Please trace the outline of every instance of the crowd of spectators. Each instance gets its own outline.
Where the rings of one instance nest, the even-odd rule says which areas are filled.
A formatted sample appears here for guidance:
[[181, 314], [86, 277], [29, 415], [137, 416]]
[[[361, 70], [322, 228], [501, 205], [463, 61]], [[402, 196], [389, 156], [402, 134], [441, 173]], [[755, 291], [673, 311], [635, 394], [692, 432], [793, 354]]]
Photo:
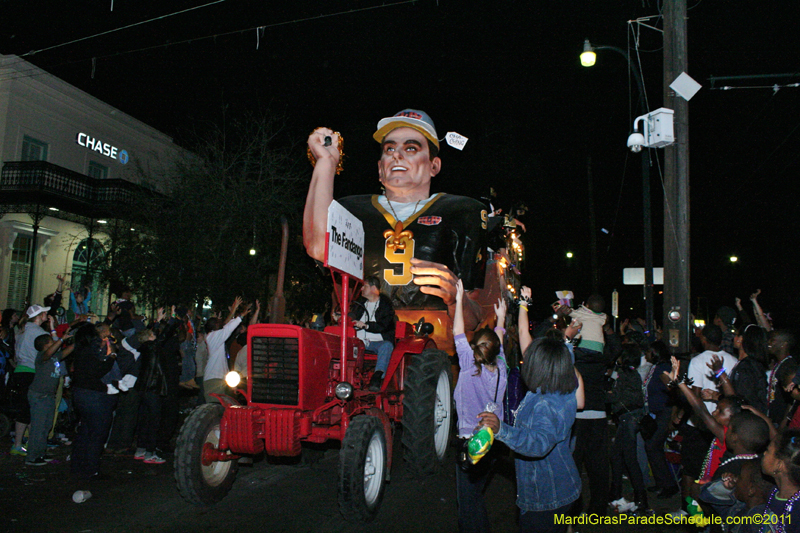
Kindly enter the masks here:
[[[45, 297], [44, 305], [32, 304], [21, 312], [11, 309], [4, 310], [0, 327], [0, 398], [14, 419], [12, 455], [22, 457], [26, 466], [47, 466], [52, 458], [47, 455], [48, 447], [71, 444], [70, 469], [81, 480], [104, 478], [100, 465], [103, 454], [129, 455], [148, 464], [164, 464], [179, 423], [181, 406], [219, 401], [214, 395], [228, 393], [222, 379], [236, 359], [246, 359], [246, 327], [241, 324], [242, 317], [252, 312], [251, 324], [258, 321], [260, 303], [244, 304], [239, 297], [234, 302], [226, 319], [217, 313], [205, 321], [185, 305], [158, 308], [149, 320], [137, 311], [130, 289], [125, 288], [111, 303], [103, 320], [91, 311], [91, 293], [88, 287], [76, 288], [69, 293], [69, 311], [61, 307], [64, 279], [59, 275], [57, 290]], [[71, 432], [74, 442], [66, 434], [58, 440], [56, 428], [64, 404], [77, 422]], [[245, 357], [237, 358], [243, 350]]]
[[[751, 295], [752, 317], [737, 298], [735, 307], [721, 307], [710, 324], [697, 329], [692, 352], [674, 357], [655, 326], [650, 332], [641, 320], [623, 320], [618, 329], [604, 312], [604, 299], [594, 294], [582, 306], [555, 305], [541, 321], [533, 322], [527, 313], [537, 307], [524, 286], [520, 298], [497, 301], [495, 328], [466, 333], [457, 308], [454, 330], [460, 369], [455, 397], [459, 417], [458, 436], [467, 440], [478, 427], [490, 427], [498, 443], [480, 468], [457, 467], [460, 530], [489, 531], [492, 519], [483, 502], [493, 464], [508, 449], [515, 451], [521, 530], [565, 530], [553, 520], [558, 515], [633, 513], [651, 517], [651, 499], [669, 500], [680, 494], [681, 507], [672, 518], [764, 516], [800, 525], [800, 446], [800, 381], [793, 333], [775, 328], [758, 303], [758, 292]], [[23, 457], [27, 466], [44, 466], [62, 396], [67, 396], [79, 420], [71, 453], [71, 470], [80, 480], [102, 476], [100, 466], [103, 453], [126, 454], [150, 464], [163, 464], [178, 423], [180, 391], [196, 396], [196, 404], [217, 400], [215, 395], [227, 393], [223, 378], [230, 368], [242, 368], [246, 357], [246, 316], [253, 325], [259, 320], [260, 305], [235, 300], [224, 318], [219, 312], [203, 322], [188, 306], [160, 307], [150, 321], [137, 312], [129, 290], [122, 291], [102, 321], [90, 312], [91, 293], [85, 288], [70, 296], [70, 314], [59, 312], [64, 280], [59, 278], [58, 288], [40, 305], [30, 305], [22, 312], [5, 309], [0, 326], [0, 391], [15, 401], [14, 442], [9, 453]], [[523, 399], [510, 410], [495, 407], [514, 391]], [[370, 308], [365, 304], [357, 323], [371, 332]], [[756, 532], [746, 522], [726, 531]], [[368, 293], [364, 303], [379, 302], [379, 294]], [[583, 490], [580, 471], [585, 469], [589, 491]], [[510, 380], [515, 368], [522, 383]], [[521, 394], [510, 389], [528, 386]]]
[[[736, 298], [735, 307], [721, 306], [710, 325], [695, 328], [691, 352], [674, 357], [655, 326], [649, 331], [643, 319], [624, 320], [617, 329], [603, 312], [603, 299], [594, 295], [575, 308], [555, 303], [553, 312], [532, 328], [534, 342], [526, 338], [530, 291], [523, 287], [518, 327], [523, 380], [530, 390], [516, 412], [516, 423], [486, 412], [479, 416], [516, 455], [521, 531], [566, 531], [568, 521], [555, 519], [557, 515], [577, 517], [586, 514], [602, 517], [624, 512], [644, 517], [655, 516], [650, 501], [653, 497], [672, 505], [680, 494], [680, 508], [669, 514], [672, 520], [711, 526], [710, 531], [757, 532], [763, 524], [778, 524], [769, 531], [794, 531], [800, 523], [800, 508], [793, 505], [800, 497], [800, 377], [793, 354], [795, 337], [787, 330], [776, 330], [758, 302], [759, 291], [751, 295], [752, 315]], [[554, 340], [569, 349], [578, 378], [555, 392], [559, 348], [542, 344]], [[590, 491], [583, 491], [575, 469], [585, 469]], [[549, 368], [550, 382], [541, 381], [542, 368]], [[535, 417], [526, 416], [530, 404], [538, 406]], [[558, 452], [564, 445], [570, 452], [568, 462]], [[556, 472], [555, 481], [547, 479], [547, 472]], [[609, 438], [608, 428], [615, 428], [614, 438]], [[570, 431], [563, 432], [564, 419]]]

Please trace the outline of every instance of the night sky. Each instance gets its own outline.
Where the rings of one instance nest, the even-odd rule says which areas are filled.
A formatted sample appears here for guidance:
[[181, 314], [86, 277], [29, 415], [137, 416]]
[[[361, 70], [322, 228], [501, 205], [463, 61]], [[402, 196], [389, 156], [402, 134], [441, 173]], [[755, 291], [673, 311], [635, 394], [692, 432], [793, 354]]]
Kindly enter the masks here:
[[[582, 68], [578, 59], [584, 39], [633, 51], [637, 34], [649, 110], [662, 107], [662, 37], [659, 31], [626, 21], [659, 14], [660, 1], [520, 2], [462, 2], [426, 0], [382, 4], [374, 0], [346, 2], [265, 2], [229, 0], [167, 18], [25, 57], [32, 63], [181, 141], [208, 122], [220, 121], [225, 106], [229, 116], [264, 108], [286, 116], [285, 135], [297, 143], [298, 158], [305, 158], [304, 140], [314, 127], [326, 125], [342, 132], [348, 157], [335, 194], [377, 192], [377, 145], [371, 137], [378, 120], [407, 107], [424, 109], [433, 117], [440, 137], [453, 130], [470, 138], [465, 150], [443, 149], [443, 172], [435, 179], [433, 189], [480, 198], [495, 186], [500, 208], [521, 200], [528, 205], [525, 278], [544, 305], [554, 299], [554, 290], [571, 288], [582, 301], [590, 290], [588, 162], [591, 157], [602, 293], [620, 289], [624, 308], [639, 307], [640, 288], [622, 287], [622, 267], [643, 267], [641, 180], [640, 155], [630, 153], [624, 145], [638, 111], [638, 91], [622, 55], [599, 50], [595, 68]], [[709, 77], [796, 73], [800, 34], [796, 28], [800, 8], [793, 2], [689, 0], [689, 74], [704, 87], [689, 103], [691, 167], [692, 303], [702, 313], [762, 288], [762, 303], [773, 311], [777, 325], [788, 326], [800, 320], [797, 238], [798, 232], [796, 178], [800, 172], [800, 88], [770, 88], [800, 81], [800, 75], [715, 83], [755, 89], [711, 90]], [[208, 3], [201, 0], [162, 2], [107, 2], [77, 0], [34, 9], [22, 2], [0, 2], [0, 53], [19, 55]], [[661, 151], [653, 151], [652, 186], [655, 265], [662, 265]], [[647, 23], [660, 29], [662, 22], [654, 18]]]

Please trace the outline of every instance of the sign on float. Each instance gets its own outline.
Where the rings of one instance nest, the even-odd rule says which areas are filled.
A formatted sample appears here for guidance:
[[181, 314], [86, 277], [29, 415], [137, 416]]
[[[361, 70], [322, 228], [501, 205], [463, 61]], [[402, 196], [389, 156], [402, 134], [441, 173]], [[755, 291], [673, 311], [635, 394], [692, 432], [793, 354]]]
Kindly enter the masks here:
[[362, 222], [336, 201], [332, 201], [328, 209], [325, 261], [325, 266], [336, 269], [360, 280], [363, 279], [364, 231]]

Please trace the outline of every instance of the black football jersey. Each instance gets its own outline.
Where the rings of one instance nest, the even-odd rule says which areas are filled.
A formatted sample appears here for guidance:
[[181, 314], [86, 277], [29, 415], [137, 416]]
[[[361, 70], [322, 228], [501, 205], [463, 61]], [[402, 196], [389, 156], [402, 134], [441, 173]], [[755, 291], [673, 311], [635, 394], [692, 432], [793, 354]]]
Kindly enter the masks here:
[[365, 235], [364, 276], [374, 275], [382, 280], [382, 292], [389, 295], [395, 308], [418, 309], [446, 309], [441, 298], [422, 293], [412, 281], [410, 258], [414, 258], [444, 264], [463, 281], [466, 290], [482, 287], [484, 278], [487, 213], [484, 205], [479, 201], [466, 197], [439, 193], [399, 227], [392, 213], [379, 204], [377, 195], [364, 195], [345, 197], [337, 201], [363, 223]]

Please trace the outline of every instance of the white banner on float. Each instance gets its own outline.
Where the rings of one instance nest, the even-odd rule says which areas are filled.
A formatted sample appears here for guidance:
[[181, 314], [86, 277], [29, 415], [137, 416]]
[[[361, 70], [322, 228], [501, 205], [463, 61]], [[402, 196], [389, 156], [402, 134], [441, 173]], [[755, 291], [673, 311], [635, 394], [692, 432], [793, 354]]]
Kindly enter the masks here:
[[334, 268], [360, 280], [363, 279], [364, 231], [362, 222], [336, 201], [332, 201], [328, 209], [326, 252], [325, 257], [325, 266]]

